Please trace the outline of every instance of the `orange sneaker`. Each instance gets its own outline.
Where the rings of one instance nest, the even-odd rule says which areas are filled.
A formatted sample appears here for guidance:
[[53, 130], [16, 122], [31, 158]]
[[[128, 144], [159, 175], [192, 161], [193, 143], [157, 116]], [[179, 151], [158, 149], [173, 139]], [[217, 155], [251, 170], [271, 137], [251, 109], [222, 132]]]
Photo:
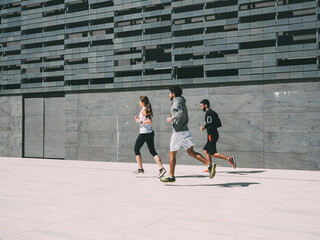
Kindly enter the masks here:
[[210, 170], [207, 169], [203, 170], [203, 172], [210, 172], [208, 171]]

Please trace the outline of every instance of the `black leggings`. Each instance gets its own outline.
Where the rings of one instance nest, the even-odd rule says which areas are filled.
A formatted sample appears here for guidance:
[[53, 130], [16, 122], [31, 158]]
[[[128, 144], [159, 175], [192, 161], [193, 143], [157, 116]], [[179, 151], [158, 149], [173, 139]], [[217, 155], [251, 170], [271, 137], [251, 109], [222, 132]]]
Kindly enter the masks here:
[[159, 154], [155, 151], [154, 142], [154, 132], [150, 132], [152, 133], [139, 134], [139, 135], [136, 140], [134, 148], [135, 155], [141, 155], [140, 150], [144, 143], [147, 142], [147, 145], [150, 153], [153, 157]]

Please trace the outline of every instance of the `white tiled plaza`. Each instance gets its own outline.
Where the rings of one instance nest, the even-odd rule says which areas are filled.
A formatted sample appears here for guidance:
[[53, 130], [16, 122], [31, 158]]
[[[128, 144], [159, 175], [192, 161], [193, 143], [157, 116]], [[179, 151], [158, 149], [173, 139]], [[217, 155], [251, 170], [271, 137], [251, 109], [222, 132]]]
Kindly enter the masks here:
[[[136, 163], [118, 163], [38, 159], [4, 158], [0, 157], [0, 240], [7, 240], [165, 240], [205, 240], [209, 239], [224, 240], [253, 240], [258, 239], [279, 240], [320, 240], [320, 171], [271, 170], [267, 169], [237, 169], [218, 167], [216, 176], [212, 180], [202, 171], [205, 167], [180, 165], [176, 166], [176, 183], [165, 184], [156, 179], [157, 169], [156, 164], [145, 164], [145, 175], [137, 176], [132, 173], [136, 168]], [[178, 159], [179, 164], [183, 164], [183, 159]]]

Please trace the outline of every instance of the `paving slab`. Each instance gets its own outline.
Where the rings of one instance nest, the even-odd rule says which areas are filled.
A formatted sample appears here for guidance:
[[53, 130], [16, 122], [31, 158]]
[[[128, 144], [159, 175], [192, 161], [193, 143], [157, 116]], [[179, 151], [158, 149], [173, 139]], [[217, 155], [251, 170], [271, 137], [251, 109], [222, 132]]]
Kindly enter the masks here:
[[145, 174], [138, 176], [132, 173], [137, 167], [135, 163], [125, 163], [78, 161], [20, 158], [6, 158], [0, 157], [0, 240], [132, 240], [195, 239], [248, 240], [260, 239], [285, 240], [320, 240], [320, 171], [310, 171], [258, 169], [218, 167], [216, 176], [211, 180], [207, 173], [203, 173], [204, 167], [178, 164], [176, 168], [176, 183], [163, 184], [156, 177], [158, 171], [156, 164], [144, 164]]

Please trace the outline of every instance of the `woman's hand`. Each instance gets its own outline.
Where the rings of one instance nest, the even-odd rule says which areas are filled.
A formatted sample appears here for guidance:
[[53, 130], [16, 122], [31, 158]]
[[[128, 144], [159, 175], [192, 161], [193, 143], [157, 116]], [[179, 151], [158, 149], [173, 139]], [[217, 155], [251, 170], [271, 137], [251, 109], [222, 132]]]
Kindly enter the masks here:
[[139, 115], [138, 117], [136, 114], [135, 119], [136, 123], [140, 123]]

